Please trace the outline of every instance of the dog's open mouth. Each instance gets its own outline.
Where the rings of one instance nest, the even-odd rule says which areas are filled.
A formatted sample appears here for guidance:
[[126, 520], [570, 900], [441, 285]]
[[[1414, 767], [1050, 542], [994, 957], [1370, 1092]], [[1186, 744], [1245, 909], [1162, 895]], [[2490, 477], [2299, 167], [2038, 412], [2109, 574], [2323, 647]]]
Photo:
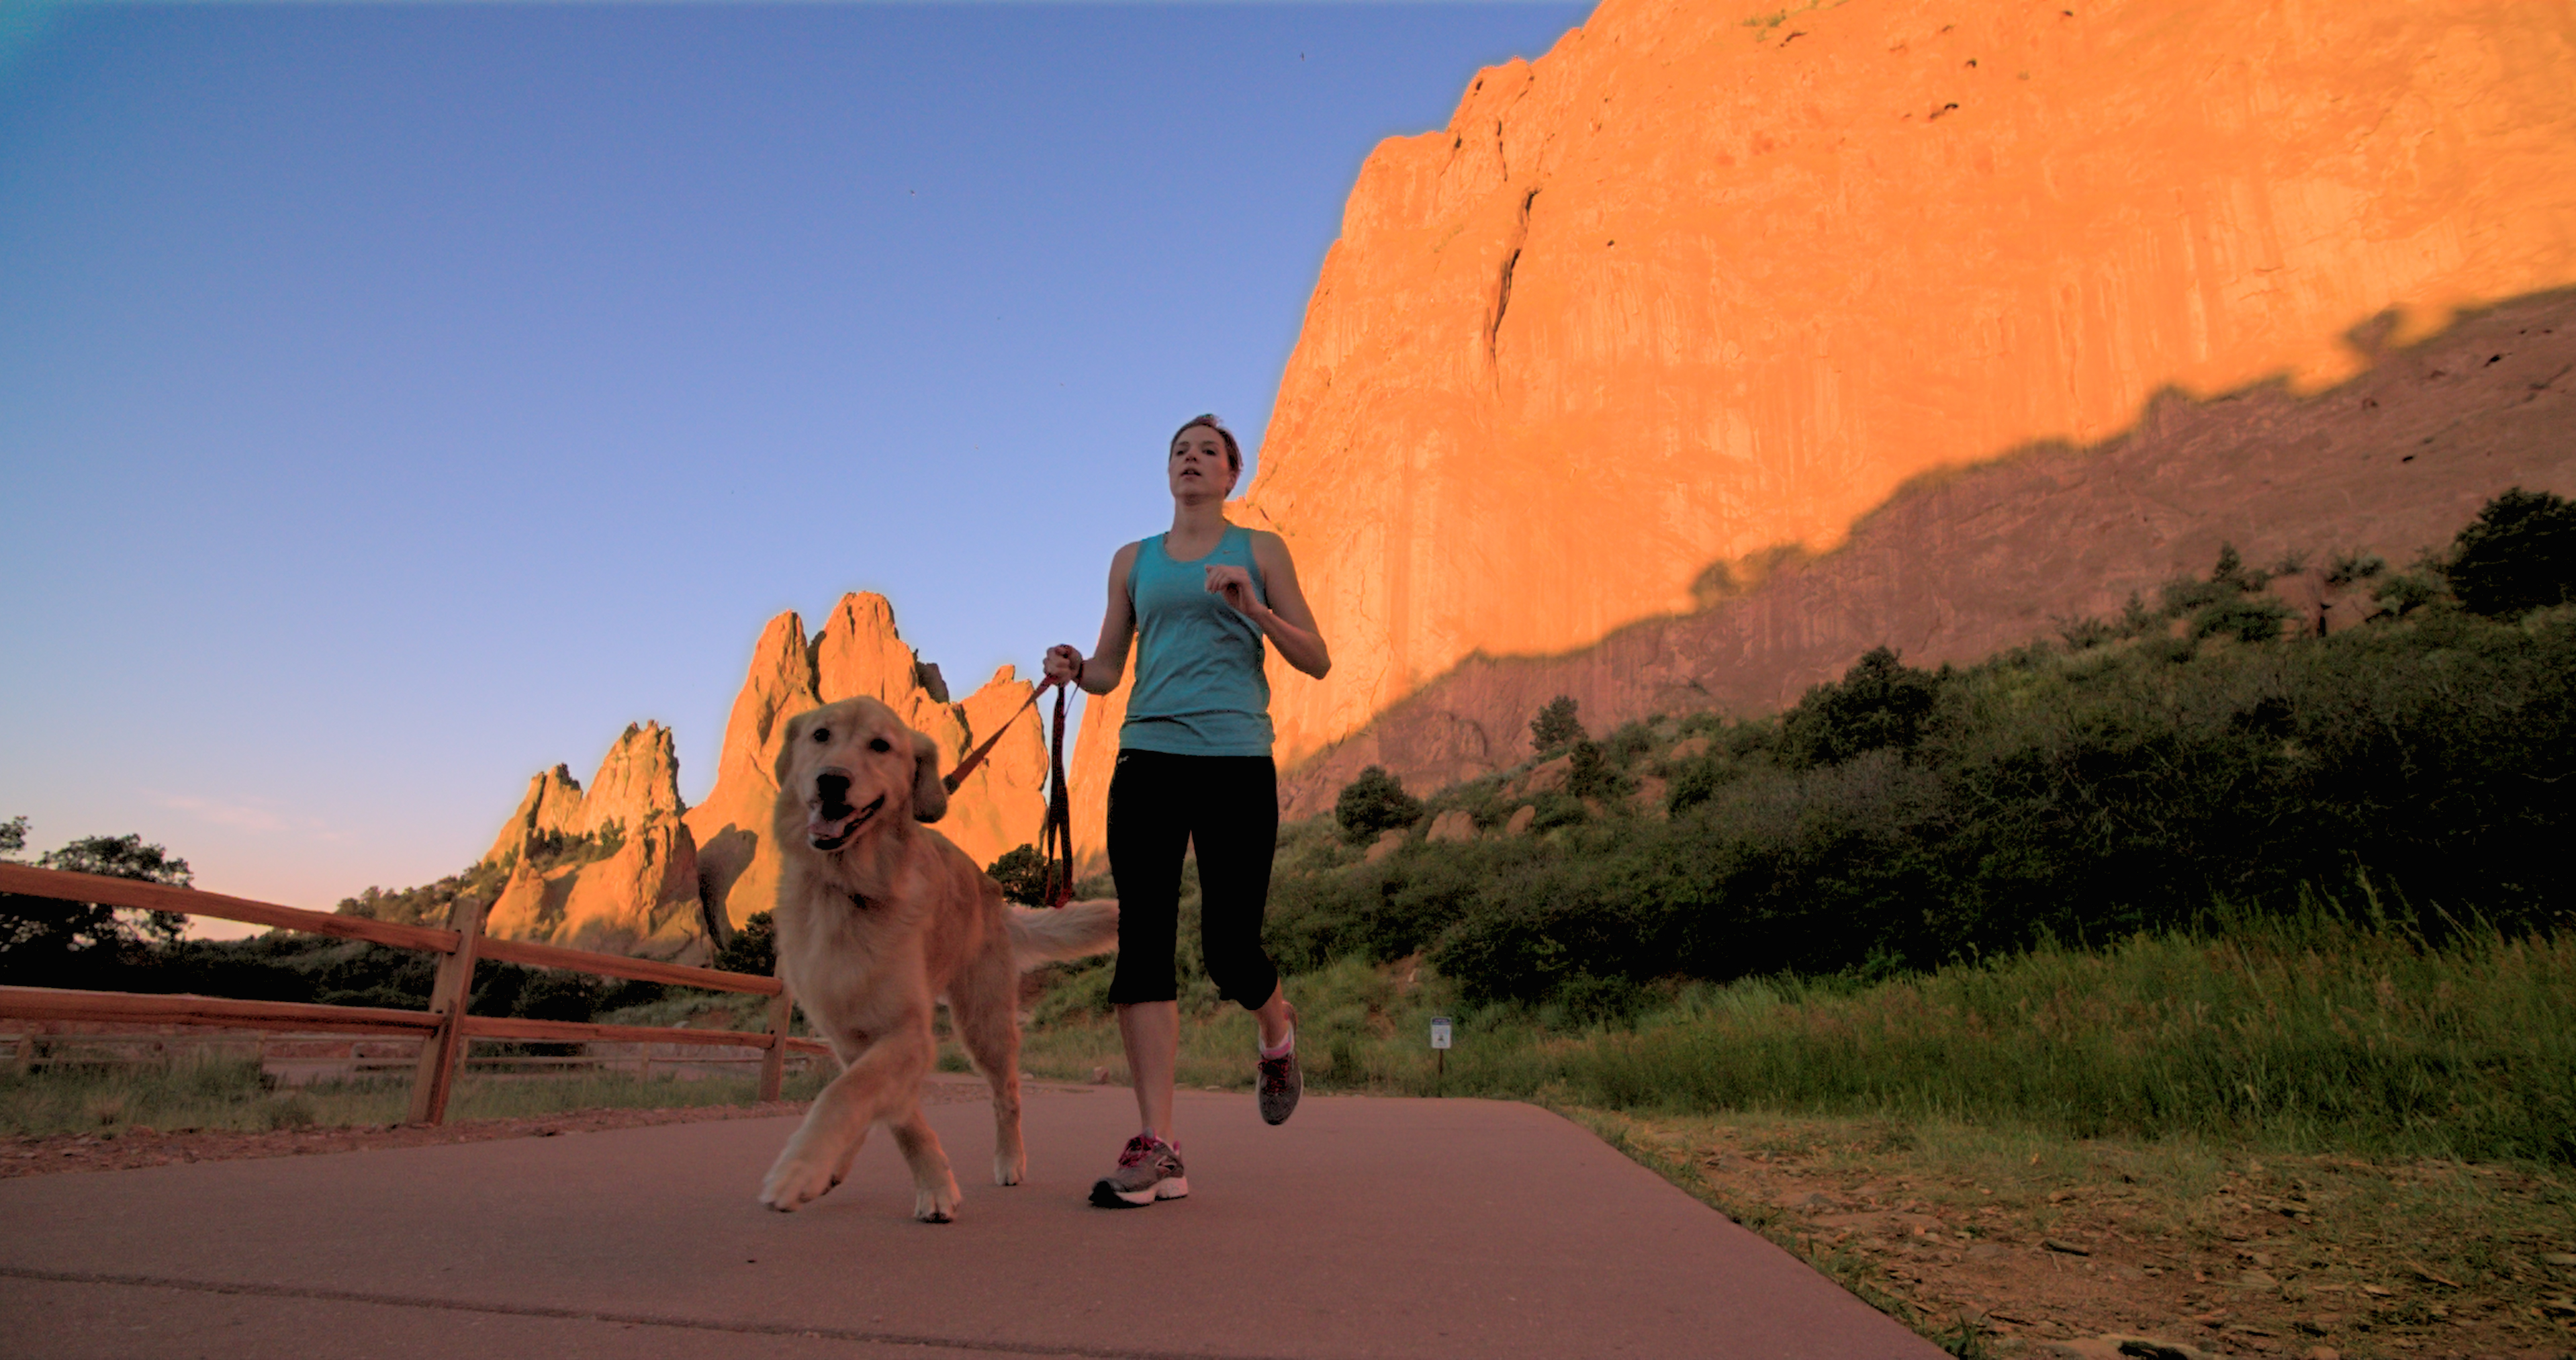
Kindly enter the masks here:
[[838, 794], [809, 803], [809, 820], [806, 828], [812, 848], [827, 852], [841, 849], [860, 828], [882, 809], [886, 797], [882, 794], [862, 808], [852, 808]]

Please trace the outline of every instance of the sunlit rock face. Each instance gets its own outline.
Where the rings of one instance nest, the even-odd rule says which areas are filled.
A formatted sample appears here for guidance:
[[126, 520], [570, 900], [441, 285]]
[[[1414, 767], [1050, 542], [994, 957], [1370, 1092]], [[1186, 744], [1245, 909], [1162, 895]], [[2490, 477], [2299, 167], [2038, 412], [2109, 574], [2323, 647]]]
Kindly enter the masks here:
[[731, 711], [714, 784], [706, 800], [690, 810], [685, 818], [697, 840], [702, 888], [712, 914], [731, 926], [770, 906], [777, 884], [777, 859], [766, 845], [776, 787], [773, 771], [778, 741], [789, 718], [818, 704], [814, 658], [799, 616], [791, 611], [773, 617], [764, 628]]
[[[1255, 482], [1235, 518], [1287, 538], [1336, 657], [1321, 683], [1273, 667], [1282, 766], [1299, 771], [1466, 662], [1572, 655], [1640, 621], [1698, 614], [1760, 593], [1774, 564], [1831, 555], [1908, 481], [2054, 444], [2097, 449], [2134, 426], [2159, 390], [2208, 398], [2274, 380], [2307, 395], [2352, 378], [2367, 359], [2346, 337], [2393, 314], [2372, 342], [2399, 349], [2469, 309], [2576, 283], [2576, 12], [2561, 4], [2142, 0], [1968, 5], [1862, 0], [1755, 22], [1727, 6], [1609, 0], [1542, 59], [1483, 71], [1445, 131], [1383, 142], [1361, 171], [1284, 377]], [[1411, 739], [1439, 754], [1389, 767], [1454, 776], [1520, 759], [1519, 714], [1462, 701]], [[1096, 706], [1072, 780], [1084, 846], [1098, 847], [1115, 703]], [[1703, 657], [1726, 687], [1778, 699], [1786, 672], [1735, 682], [1751, 658]], [[1975, 551], [1978, 528], [1941, 526], [1941, 550]]]
[[529, 832], [577, 834], [583, 795], [581, 785], [571, 777], [568, 766], [559, 764], [551, 769], [531, 777], [528, 793], [483, 858], [483, 862], [496, 862], [515, 852]]
[[[537, 777], [513, 827], [519, 833], [507, 851], [495, 851], [512, 864], [511, 875], [487, 916], [487, 930], [496, 935], [611, 952], [694, 958], [705, 953], [708, 931], [700, 897], [695, 843], [683, 819], [672, 734], [655, 723], [628, 727], [608, 753], [586, 795], [560, 768]], [[568, 844], [584, 841], [600, 854], [562, 854]]]
[[1005, 666], [964, 702], [950, 702], [937, 668], [921, 661], [900, 639], [890, 604], [881, 595], [847, 594], [810, 641], [797, 613], [781, 613], [765, 626], [732, 710], [713, 788], [704, 804], [688, 809], [680, 800], [672, 734], [654, 723], [629, 728], [608, 753], [586, 795], [562, 765], [538, 775], [483, 862], [510, 865], [510, 875], [486, 918], [492, 934], [601, 950], [697, 961], [744, 919], [772, 907], [779, 876], [778, 852], [768, 841], [778, 745], [788, 718], [822, 703], [863, 695], [880, 699], [939, 744], [944, 773], [990, 732], [1005, 731], [989, 758], [961, 784], [937, 828], [983, 865], [1038, 837], [1047, 760], [1035, 712], [1023, 710], [1033, 687]]
[[877, 698], [939, 744], [945, 771], [1006, 720], [1013, 723], [988, 759], [958, 789], [937, 829], [984, 865], [1019, 845], [1035, 842], [1042, 817], [1046, 758], [1034, 712], [1020, 712], [1032, 686], [1006, 666], [963, 702], [951, 702], [936, 667], [924, 664], [900, 638], [889, 601], [870, 592], [845, 595], [810, 643], [793, 611], [776, 616], [765, 628], [729, 721], [714, 789], [686, 818], [699, 843], [698, 867], [710, 914], [728, 927], [774, 905], [780, 860], [769, 839], [778, 747], [787, 720], [807, 709], [859, 695]]

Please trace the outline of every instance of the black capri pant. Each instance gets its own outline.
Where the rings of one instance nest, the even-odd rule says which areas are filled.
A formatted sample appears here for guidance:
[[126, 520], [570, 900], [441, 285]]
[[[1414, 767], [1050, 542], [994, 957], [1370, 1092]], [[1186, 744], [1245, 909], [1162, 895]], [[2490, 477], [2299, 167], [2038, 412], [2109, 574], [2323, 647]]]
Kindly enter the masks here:
[[1266, 1003], [1278, 986], [1278, 973], [1260, 943], [1278, 824], [1275, 764], [1269, 756], [1198, 756], [1124, 750], [1117, 757], [1107, 808], [1106, 846], [1119, 897], [1118, 953], [1109, 998], [1114, 1005], [1176, 1000], [1175, 962], [1178, 903], [1184, 850], [1195, 842], [1202, 906], [1202, 955], [1205, 969], [1223, 996], [1253, 1010]]

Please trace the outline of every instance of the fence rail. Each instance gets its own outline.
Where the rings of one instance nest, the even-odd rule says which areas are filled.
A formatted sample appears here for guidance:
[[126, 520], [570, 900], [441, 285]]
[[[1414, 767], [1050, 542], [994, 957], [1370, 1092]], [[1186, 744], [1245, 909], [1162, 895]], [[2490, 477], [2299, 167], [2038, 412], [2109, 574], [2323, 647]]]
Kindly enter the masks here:
[[[469, 1039], [687, 1044], [761, 1049], [760, 1099], [778, 1099], [788, 1052], [827, 1053], [826, 1045], [789, 1036], [793, 1002], [779, 979], [482, 936], [485, 902], [469, 896], [455, 900], [453, 929], [413, 926], [338, 915], [125, 879], [0, 863], [0, 893], [207, 917], [358, 940], [442, 955], [429, 1009], [423, 1011], [162, 994], [116, 993], [0, 985], [0, 1018], [174, 1025], [419, 1036], [410, 1122], [440, 1124]], [[466, 1015], [474, 964], [482, 959], [771, 997], [765, 1031], [724, 1031]]]

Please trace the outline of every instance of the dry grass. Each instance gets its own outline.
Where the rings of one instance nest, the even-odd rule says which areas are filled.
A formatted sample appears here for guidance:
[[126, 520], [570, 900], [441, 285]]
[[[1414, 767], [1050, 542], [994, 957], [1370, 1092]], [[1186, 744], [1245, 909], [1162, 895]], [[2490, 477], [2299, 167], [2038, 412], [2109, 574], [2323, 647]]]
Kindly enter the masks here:
[[[264, 1086], [255, 1061], [183, 1056], [169, 1063], [47, 1069], [30, 1074], [0, 1073], [0, 1135], [27, 1138], [71, 1134], [111, 1134], [128, 1127], [246, 1131], [388, 1125], [406, 1118], [410, 1091], [408, 1075], [272, 1090]], [[679, 1080], [666, 1075], [647, 1080], [619, 1071], [543, 1077], [468, 1074], [459, 1078], [448, 1112], [454, 1121], [506, 1120], [590, 1109], [665, 1109], [752, 1104], [758, 1092], [754, 1074]], [[826, 1063], [790, 1075], [781, 1094], [788, 1100], [808, 1100], [828, 1077]]]
[[2087, 1140], [1934, 1121], [1900, 1123], [1776, 1115], [1644, 1117], [1579, 1107], [1560, 1107], [1648, 1167], [1784, 1246], [1959, 1354], [2050, 1354], [2050, 1344], [2117, 1334], [2154, 1336], [2214, 1352], [2301, 1355], [2323, 1346], [2346, 1356], [2563, 1355], [2576, 1320], [2576, 1198], [2562, 1172], [2550, 1167], [2241, 1152], [2196, 1141]]

